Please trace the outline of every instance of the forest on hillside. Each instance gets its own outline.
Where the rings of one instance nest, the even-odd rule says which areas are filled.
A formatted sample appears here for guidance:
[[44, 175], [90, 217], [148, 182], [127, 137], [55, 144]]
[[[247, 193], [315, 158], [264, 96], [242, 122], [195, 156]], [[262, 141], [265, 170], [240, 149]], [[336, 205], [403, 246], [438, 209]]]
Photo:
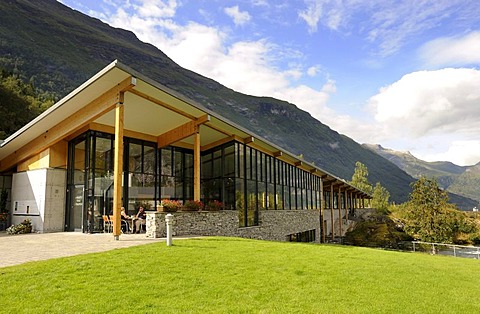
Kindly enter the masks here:
[[3, 119], [0, 119], [0, 140], [4, 139], [12, 134], [37, 116], [52, 105], [56, 99], [55, 95], [47, 92], [39, 92], [32, 83], [25, 83], [15, 73], [0, 69], [0, 115]]

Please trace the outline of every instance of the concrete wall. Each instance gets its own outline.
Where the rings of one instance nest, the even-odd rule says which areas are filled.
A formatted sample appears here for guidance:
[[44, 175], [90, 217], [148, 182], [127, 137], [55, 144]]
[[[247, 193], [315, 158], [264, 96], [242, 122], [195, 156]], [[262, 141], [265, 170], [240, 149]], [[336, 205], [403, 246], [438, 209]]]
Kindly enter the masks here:
[[18, 224], [27, 219], [31, 219], [34, 232], [56, 232], [64, 230], [65, 213], [66, 181], [66, 170], [62, 169], [49, 169], [30, 170], [13, 174], [11, 204], [12, 224]]
[[[216, 212], [179, 212], [173, 213], [174, 217], [173, 224], [173, 236], [197, 235], [220, 236], [236, 236], [240, 237], [267, 240], [285, 241], [288, 235], [315, 229], [316, 231], [316, 242], [320, 242], [320, 228], [319, 211], [313, 210], [297, 210], [259, 211], [259, 226], [249, 227], [239, 227], [239, 219], [237, 211], [224, 210]], [[166, 213], [151, 212], [147, 214], [147, 237], [166, 237], [165, 222], [165, 217]]]

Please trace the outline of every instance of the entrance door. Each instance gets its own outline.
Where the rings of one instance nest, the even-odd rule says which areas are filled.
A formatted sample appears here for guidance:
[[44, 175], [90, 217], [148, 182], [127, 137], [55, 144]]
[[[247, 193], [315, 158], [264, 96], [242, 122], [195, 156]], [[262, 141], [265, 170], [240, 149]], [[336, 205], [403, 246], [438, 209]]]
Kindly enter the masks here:
[[68, 231], [74, 231], [83, 232], [83, 224], [84, 202], [84, 185], [74, 185], [69, 189], [70, 199], [70, 207], [69, 216]]

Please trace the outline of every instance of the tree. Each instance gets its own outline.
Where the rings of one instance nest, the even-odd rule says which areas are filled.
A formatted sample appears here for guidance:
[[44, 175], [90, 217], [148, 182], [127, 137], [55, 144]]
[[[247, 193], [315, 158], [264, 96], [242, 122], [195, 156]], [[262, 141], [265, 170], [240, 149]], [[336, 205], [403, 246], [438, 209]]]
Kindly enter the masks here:
[[427, 242], [436, 242], [449, 243], [453, 242], [454, 235], [458, 227], [458, 217], [454, 205], [448, 203], [448, 196], [446, 192], [440, 189], [435, 179], [428, 179], [423, 176], [411, 185], [413, 189], [406, 207], [406, 212], [405, 231], [415, 237]]
[[13, 75], [0, 69], [0, 140], [12, 134], [21, 127], [30, 121], [53, 104], [54, 100], [53, 96], [45, 93], [41, 95], [37, 92], [32, 84], [26, 84]]
[[371, 202], [372, 207], [377, 209], [380, 212], [387, 213], [388, 209], [389, 201], [390, 194], [387, 189], [382, 186], [379, 182], [377, 182], [374, 189], [373, 190], [373, 198]]
[[368, 181], [368, 169], [365, 165], [358, 161], [355, 164], [355, 169], [350, 184], [367, 193], [370, 194], [372, 193], [372, 186]]

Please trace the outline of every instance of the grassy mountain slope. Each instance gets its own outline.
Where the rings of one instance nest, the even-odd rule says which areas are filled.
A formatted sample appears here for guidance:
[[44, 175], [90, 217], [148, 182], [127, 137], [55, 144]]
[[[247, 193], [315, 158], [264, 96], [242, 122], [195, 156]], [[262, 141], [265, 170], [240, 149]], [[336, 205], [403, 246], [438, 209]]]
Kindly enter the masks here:
[[87, 16], [69, 8], [54, 0], [5, 0], [0, 7], [0, 67], [18, 74], [22, 79], [31, 83], [42, 91], [53, 91], [60, 98], [79, 85], [107, 64], [116, 59], [164, 85], [179, 92], [260, 135], [295, 154], [303, 154], [305, 159], [342, 178], [349, 180], [353, 173], [355, 161], [360, 161], [368, 167], [370, 173], [369, 180], [374, 184], [379, 181], [390, 191], [392, 201], [401, 202], [406, 200], [410, 191], [409, 183], [413, 181], [412, 177], [388, 161], [343, 135], [339, 134], [314, 118], [308, 113], [287, 102], [267, 97], [254, 97], [238, 93], [212, 80], [180, 67], [154, 46], [139, 41], [132, 32], [114, 28], [98, 20]]
[[448, 190], [454, 193], [468, 197], [476, 200], [480, 202], [480, 163], [477, 163], [476, 165], [468, 167], [463, 173], [457, 176], [452, 184], [450, 185]]
[[363, 144], [362, 146], [369, 149], [395, 164], [414, 178], [418, 178], [423, 175], [424, 176], [437, 178], [440, 186], [450, 192], [450, 198], [452, 202], [456, 203], [463, 208], [467, 208], [471, 209], [475, 204], [462, 198], [462, 196], [476, 201], [480, 201], [480, 163], [475, 166], [459, 166], [450, 162], [441, 161], [433, 162], [426, 162], [415, 157], [409, 152], [401, 152], [385, 148], [377, 144]]

